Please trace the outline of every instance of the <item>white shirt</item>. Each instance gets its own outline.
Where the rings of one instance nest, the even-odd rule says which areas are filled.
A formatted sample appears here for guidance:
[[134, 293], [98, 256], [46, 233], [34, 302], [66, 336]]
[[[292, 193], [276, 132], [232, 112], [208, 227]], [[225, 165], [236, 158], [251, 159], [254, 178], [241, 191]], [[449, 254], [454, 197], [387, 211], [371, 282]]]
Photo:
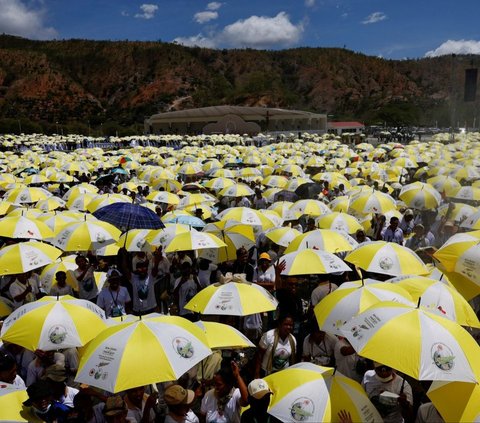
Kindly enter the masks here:
[[[386, 391], [397, 394], [401, 393], [403, 378], [397, 375], [389, 382], [382, 382], [377, 378], [375, 370], [367, 370], [363, 378], [362, 385], [366, 392], [369, 398], [375, 397]], [[391, 412], [382, 416], [384, 423], [403, 423], [404, 420], [401, 413], [401, 408], [400, 403], [391, 407]], [[409, 383], [405, 381], [403, 388], [403, 393], [406, 395], [408, 403], [413, 404], [412, 391]]]
[[26, 389], [26, 387], [25, 383], [22, 378], [18, 375], [17, 374], [12, 384], [15, 387], [19, 389]]
[[214, 389], [209, 390], [204, 397], [201, 404], [201, 413], [206, 415], [206, 423], [240, 423], [240, 413], [241, 405], [240, 407], [241, 394], [239, 388], [234, 388], [231, 399], [227, 403], [222, 414], [221, 415], [217, 409], [217, 400]]
[[[154, 289], [154, 281], [153, 277], [149, 274], [145, 279], [141, 279], [138, 275], [132, 273], [131, 278], [133, 297], [133, 312], [138, 313], [153, 309], [157, 306]], [[139, 296], [139, 290], [146, 291], [146, 298], [142, 299]]]
[[209, 263], [208, 269], [204, 270], [198, 270], [198, 279], [201, 287], [204, 288], [210, 285], [210, 279], [212, 272], [217, 271], [218, 266], [212, 263]]
[[273, 265], [271, 265], [264, 271], [260, 268], [257, 266], [254, 270], [253, 278], [253, 282], [260, 283], [274, 283], [276, 278], [276, 276], [275, 269]]
[[[283, 340], [279, 337], [277, 346], [272, 358], [272, 372], [280, 370], [289, 367], [290, 357], [292, 353], [289, 336], [288, 336]], [[263, 357], [261, 366], [264, 371], [267, 371], [268, 361], [272, 354], [275, 335], [275, 329], [272, 329], [263, 334], [258, 345], [266, 351]], [[294, 345], [296, 350], [296, 339], [292, 336]]]
[[[179, 302], [178, 307], [179, 305], [179, 315], [181, 316], [192, 313], [192, 311], [185, 309], [184, 306], [197, 294], [198, 290], [197, 285], [191, 277], [180, 286], [178, 294]], [[176, 278], [174, 285], [174, 291], [180, 283], [181, 278]]]
[[[182, 423], [199, 423], [199, 419], [198, 418], [192, 410], [189, 410], [188, 412], [182, 421]], [[165, 417], [164, 423], [178, 423], [178, 420], [176, 420], [169, 415], [167, 414], [166, 419]]]
[[309, 356], [312, 363], [319, 365], [325, 366], [330, 365], [331, 359], [334, 355], [335, 346], [338, 340], [337, 338], [329, 334], [325, 333], [324, 338], [319, 344], [310, 341], [312, 335], [308, 335], [304, 340], [303, 347], [303, 356]]
[[340, 339], [336, 344], [334, 350], [335, 361], [338, 371], [344, 375], [353, 379], [359, 382], [362, 380], [362, 376], [358, 375], [355, 369], [358, 358], [358, 356], [356, 353], [349, 355], [344, 356], [340, 350], [344, 347], [351, 346], [344, 340]]
[[119, 286], [118, 291], [112, 291], [109, 287], [103, 288], [98, 296], [97, 301], [97, 305], [102, 308], [105, 312], [107, 317], [114, 317], [126, 314], [125, 307], [126, 303], [131, 302], [131, 298], [127, 289], [127, 288], [123, 286]]
[[90, 266], [84, 276], [81, 282], [78, 278], [82, 272], [78, 268], [71, 273], [78, 287], [79, 298], [82, 299], [93, 300], [98, 294], [98, 288], [95, 281], [94, 274], [94, 270], [93, 266]]
[[[12, 299], [13, 303], [14, 309], [16, 309], [25, 304], [35, 301], [36, 295], [38, 292], [38, 287], [33, 284], [31, 280], [27, 280], [25, 285], [16, 279], [9, 287], [9, 293]], [[32, 286], [32, 291], [26, 295], [23, 301], [15, 301], [15, 297], [24, 293], [28, 285]]]
[[51, 296], [58, 296], [69, 295], [73, 296], [73, 291], [72, 287], [68, 285], [68, 284], [63, 287], [59, 287], [56, 283], [55, 285], [51, 287], [49, 294]]
[[311, 302], [313, 307], [314, 307], [324, 298], [330, 293], [336, 290], [338, 287], [336, 284], [327, 282], [322, 282], [312, 291], [311, 296]]

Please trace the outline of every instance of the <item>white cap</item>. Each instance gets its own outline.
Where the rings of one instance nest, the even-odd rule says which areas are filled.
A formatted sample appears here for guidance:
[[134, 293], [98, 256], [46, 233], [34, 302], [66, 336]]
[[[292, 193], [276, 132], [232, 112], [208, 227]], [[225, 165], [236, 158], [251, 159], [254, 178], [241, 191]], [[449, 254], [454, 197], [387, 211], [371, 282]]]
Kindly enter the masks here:
[[249, 383], [248, 387], [248, 391], [249, 395], [256, 399], [260, 399], [264, 397], [266, 395], [270, 393], [272, 393], [266, 381], [262, 379], [254, 379]]

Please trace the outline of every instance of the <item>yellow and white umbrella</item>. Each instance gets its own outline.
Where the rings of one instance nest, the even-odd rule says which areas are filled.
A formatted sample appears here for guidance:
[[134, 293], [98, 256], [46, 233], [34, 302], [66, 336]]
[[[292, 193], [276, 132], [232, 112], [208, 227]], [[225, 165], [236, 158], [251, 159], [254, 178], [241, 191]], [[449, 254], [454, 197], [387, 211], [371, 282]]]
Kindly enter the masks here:
[[[226, 177], [215, 177], [204, 184], [205, 187], [215, 191], [219, 191], [225, 188], [235, 185], [235, 181]], [[232, 178], [234, 177], [232, 172]]]
[[194, 205], [209, 204], [213, 204], [217, 202], [217, 199], [213, 195], [205, 193], [191, 193], [193, 194], [188, 194], [183, 197], [178, 203], [177, 208], [181, 209], [190, 206]]
[[370, 213], [381, 213], [383, 214], [389, 211], [396, 209], [396, 204], [394, 199], [390, 195], [371, 189], [372, 190], [363, 191], [358, 194], [353, 196], [350, 200], [350, 208], [355, 211], [361, 213], [365, 214]]
[[55, 210], [59, 208], [64, 208], [66, 204], [64, 200], [58, 197], [53, 196], [44, 200], [41, 200], [36, 203], [35, 207], [42, 211], [47, 212]]
[[326, 332], [340, 336], [344, 336], [340, 331], [341, 327], [359, 313], [364, 311], [373, 305], [383, 301], [393, 301], [404, 304], [414, 306], [412, 297], [405, 289], [394, 284], [390, 284], [371, 279], [366, 279], [361, 281], [345, 282], [337, 289], [330, 293], [317, 304], [314, 309], [315, 315], [320, 329]]
[[148, 200], [157, 203], [162, 203], [172, 205], [178, 205], [180, 201], [180, 199], [178, 195], [165, 191], [153, 191], [145, 198]]
[[274, 227], [274, 223], [264, 215], [258, 211], [250, 208], [244, 207], [232, 207], [234, 208], [229, 208], [220, 213], [216, 217], [216, 219], [228, 221], [229, 220], [233, 220], [243, 224], [261, 227], [265, 230]]
[[333, 254], [326, 251], [310, 249], [304, 249], [299, 251], [295, 251], [284, 255], [280, 258], [280, 262], [285, 261], [285, 268], [282, 272], [282, 275], [287, 275], [292, 276], [296, 275], [317, 274], [324, 274], [342, 272], [351, 270], [342, 260]]
[[[109, 194], [95, 195], [92, 197], [89, 193], [83, 195], [88, 195], [91, 200], [86, 203], [86, 209], [91, 213], [93, 213], [99, 209], [108, 205], [116, 203], [123, 202], [131, 203], [132, 199], [126, 195], [120, 194]], [[69, 209], [75, 209], [75, 207], [69, 207]]]
[[237, 280], [238, 276], [227, 273], [226, 278], [229, 282], [210, 285], [199, 292], [185, 305], [185, 309], [187, 309], [197, 313], [219, 315], [244, 316], [263, 312], [272, 311], [277, 308], [278, 302], [267, 290], [256, 284], [244, 281], [240, 282], [230, 281], [228, 280]]
[[37, 301], [25, 304], [13, 312], [4, 322], [0, 334], [3, 341], [7, 341], [22, 346], [31, 351], [38, 349], [47, 351], [68, 348], [82, 347], [99, 334], [106, 328], [104, 311], [99, 307], [88, 301], [75, 298], [67, 295], [59, 297], [44, 297]]
[[318, 200], [306, 199], [302, 200], [298, 200], [291, 206], [290, 210], [293, 212], [297, 212], [302, 215], [315, 216], [319, 216], [327, 214], [331, 212], [330, 208], [322, 202]]
[[212, 349], [230, 349], [251, 348], [255, 346], [245, 335], [235, 328], [233, 326], [216, 322], [198, 321], [194, 323], [204, 331], [208, 345]]
[[323, 367], [307, 362], [293, 365], [285, 369], [267, 376], [265, 380], [273, 394], [269, 403], [268, 413], [283, 422], [302, 422], [309, 423], [342, 421], [340, 416], [344, 414], [350, 417], [349, 421], [370, 423], [383, 421], [379, 413], [371, 402], [359, 383], [349, 378], [332, 368]]
[[167, 223], [165, 228], [157, 230], [152, 230], [146, 239], [146, 240], [150, 245], [158, 247], [161, 246], [164, 248], [178, 235], [182, 233], [186, 233], [191, 230], [196, 231], [196, 230], [186, 225], [178, 224], [171, 224]]
[[442, 198], [439, 192], [429, 184], [418, 182], [414, 182], [403, 187], [400, 192], [399, 197], [408, 207], [419, 210], [424, 210], [435, 209], [441, 204]]
[[11, 423], [21, 423], [26, 422], [35, 423], [43, 421], [38, 418], [38, 419], [33, 420], [32, 416], [26, 414], [26, 408], [23, 404], [28, 398], [27, 390], [17, 388], [12, 385], [4, 384], [0, 386], [0, 422]]
[[57, 261], [46, 266], [42, 270], [39, 276], [40, 278], [40, 283], [47, 293], [49, 292], [52, 286], [56, 285], [56, 281], [55, 276], [57, 272], [62, 271], [66, 273], [67, 279], [67, 284], [71, 286], [73, 289], [77, 290], [76, 281], [72, 278], [72, 273], [77, 267], [74, 261], [64, 260], [57, 260]]
[[386, 282], [394, 283], [408, 291], [412, 297], [413, 301], [429, 311], [436, 312], [464, 326], [480, 328], [480, 322], [473, 309], [467, 301], [455, 288], [437, 280], [416, 276], [418, 277], [405, 278], [403, 277], [390, 279]]
[[77, 382], [82, 383], [102, 389], [112, 393], [120, 392], [130, 388], [166, 381], [176, 380], [182, 375], [206, 357], [211, 354], [206, 337], [200, 328], [186, 319], [175, 316], [148, 316], [136, 321], [116, 324], [105, 330], [84, 348], [76, 378]]
[[449, 196], [457, 191], [461, 186], [459, 182], [454, 178], [447, 175], [437, 175], [439, 176], [432, 177], [427, 179], [427, 183], [431, 184], [439, 193], [444, 193]]
[[40, 268], [54, 262], [62, 253], [62, 251], [50, 245], [36, 241], [28, 241], [7, 246], [0, 249], [0, 275], [11, 275], [23, 273]]
[[476, 188], [471, 186], [462, 186], [455, 191], [449, 196], [455, 199], [461, 200], [476, 201], [480, 200], [480, 188]]
[[70, 196], [66, 202], [66, 206], [69, 210], [80, 211], [87, 211], [89, 204], [98, 196], [94, 193], [90, 192], [86, 192], [86, 193], [70, 195]]
[[96, 250], [117, 242], [122, 233], [116, 227], [106, 222], [98, 220], [94, 220], [68, 224], [60, 229], [52, 240], [52, 244], [65, 251], [85, 251]]
[[23, 216], [19, 216], [15, 217], [7, 217], [0, 219], [0, 236], [17, 239], [45, 239], [53, 237], [54, 233], [46, 224], [38, 220], [34, 220]]
[[362, 226], [355, 217], [346, 213], [337, 212], [334, 212], [321, 216], [316, 219], [316, 222], [319, 228], [324, 229], [330, 229], [342, 232], [349, 234], [353, 234], [358, 230], [363, 228]]
[[327, 251], [333, 253], [352, 251], [358, 244], [355, 240], [347, 235], [340, 232], [328, 229], [318, 229], [301, 234], [291, 242], [285, 251], [287, 253], [305, 249], [311, 249]]
[[147, 240], [153, 231], [148, 229], [133, 229], [128, 231], [121, 235], [116, 245], [124, 248], [130, 252], [138, 252], [143, 251], [147, 252], [152, 251], [152, 247]]
[[56, 212], [55, 214], [51, 213], [44, 213], [38, 217], [38, 221], [44, 222], [54, 233], [58, 232], [60, 228], [67, 224], [80, 220], [75, 217], [70, 216], [64, 213], [60, 213]]
[[429, 271], [418, 255], [411, 250], [396, 243], [381, 241], [364, 242], [345, 257], [345, 261], [353, 264], [366, 271], [375, 273], [395, 276], [406, 275], [427, 275]]
[[[478, 208], [462, 203], [456, 203], [449, 203], [453, 205], [453, 210], [449, 204], [444, 204], [438, 208], [438, 214], [437, 218], [446, 217], [448, 213], [448, 219], [453, 220], [456, 222], [462, 222], [460, 227], [465, 227], [469, 228], [467, 221], [470, 218], [475, 219], [473, 216], [478, 212]], [[478, 229], [473, 227], [469, 229]], [[470, 219], [469, 222], [473, 222]]]
[[255, 193], [248, 185], [240, 183], [234, 185], [226, 187], [217, 194], [221, 197], [238, 197], [253, 196]]
[[169, 252], [182, 251], [197, 250], [217, 248], [226, 247], [227, 245], [215, 235], [197, 231], [192, 229], [191, 231], [178, 234], [166, 247], [164, 251], [167, 253]]
[[274, 228], [270, 229], [265, 232], [265, 236], [269, 239], [276, 244], [284, 247], [288, 247], [289, 245], [294, 239], [302, 234], [301, 232], [293, 228], [289, 227], [280, 227], [278, 228]]
[[[421, 309], [393, 302], [382, 302], [367, 309], [343, 325], [341, 331], [359, 355], [381, 363], [396, 369], [419, 380], [461, 381], [472, 383], [478, 382], [473, 370], [473, 365], [478, 362], [480, 347], [469, 333], [458, 324], [448, 319]], [[401, 345], [401, 348], [392, 348], [391, 345]]]
[[4, 200], [8, 201], [12, 203], [35, 203], [41, 200], [47, 199], [53, 195], [49, 192], [41, 188], [29, 187], [31, 188], [21, 188], [15, 189], [8, 191], [4, 196]]

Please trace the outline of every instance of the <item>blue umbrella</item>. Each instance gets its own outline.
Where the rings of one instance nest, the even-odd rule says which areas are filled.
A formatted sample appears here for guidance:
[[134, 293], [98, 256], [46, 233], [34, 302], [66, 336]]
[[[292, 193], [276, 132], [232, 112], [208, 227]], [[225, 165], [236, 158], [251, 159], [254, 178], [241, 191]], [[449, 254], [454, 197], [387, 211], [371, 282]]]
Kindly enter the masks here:
[[180, 215], [175, 217], [174, 217], [166, 221], [166, 223], [175, 223], [187, 225], [196, 228], [202, 228], [206, 226], [206, 223], [202, 220], [194, 216], [186, 215]]
[[135, 204], [127, 203], [114, 203], [103, 207], [94, 212], [93, 215], [100, 220], [107, 222], [115, 226], [122, 231], [126, 231], [132, 229], [160, 229], [165, 227], [161, 220], [154, 212], [147, 208]]
[[118, 174], [129, 175], [129, 172], [126, 170], [120, 167], [118, 167], [113, 169], [112, 169], [110, 173], [113, 174]]

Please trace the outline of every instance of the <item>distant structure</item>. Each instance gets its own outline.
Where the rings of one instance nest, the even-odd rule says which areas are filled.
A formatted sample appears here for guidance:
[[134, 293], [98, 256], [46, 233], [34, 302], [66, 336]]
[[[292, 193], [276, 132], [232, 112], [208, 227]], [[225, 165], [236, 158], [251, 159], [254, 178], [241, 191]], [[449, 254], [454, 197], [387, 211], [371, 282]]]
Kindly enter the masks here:
[[351, 133], [360, 133], [365, 130], [365, 126], [363, 123], [355, 122], [328, 122], [327, 128], [329, 133], [333, 133], [337, 135], [341, 135], [346, 132]]
[[222, 105], [218, 106], [199, 108], [155, 114], [145, 120], [144, 125], [146, 134], [242, 134], [255, 135], [261, 132], [265, 133], [304, 132], [325, 133], [327, 129], [327, 115], [295, 110], [290, 110], [274, 108], [235, 106]]

